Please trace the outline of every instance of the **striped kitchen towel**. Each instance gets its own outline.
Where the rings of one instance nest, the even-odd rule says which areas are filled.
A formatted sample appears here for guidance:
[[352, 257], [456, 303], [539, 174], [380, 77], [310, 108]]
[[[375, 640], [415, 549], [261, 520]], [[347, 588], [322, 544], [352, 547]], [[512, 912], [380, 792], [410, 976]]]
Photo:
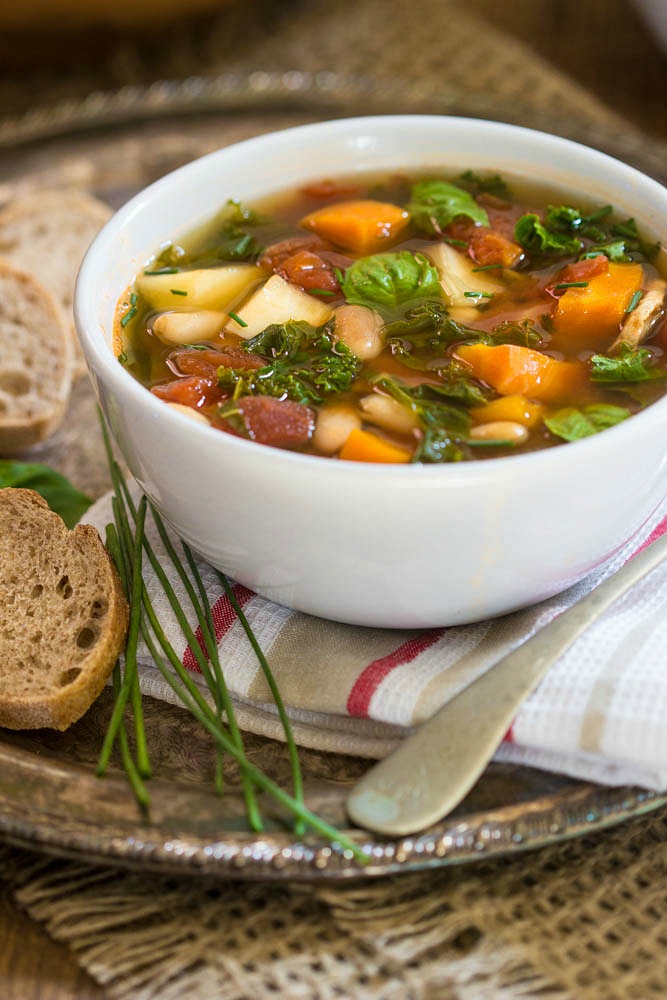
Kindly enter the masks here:
[[[237, 583], [232, 588], [269, 660], [292, 721], [298, 743], [323, 750], [381, 758], [400, 738], [621, 565], [637, 551], [667, 531], [667, 498], [638, 535], [579, 584], [543, 603], [490, 621], [427, 631], [374, 629], [345, 625], [302, 614], [274, 604]], [[667, 561], [597, 621], [552, 668], [520, 710], [496, 757], [609, 784], [638, 784], [658, 790], [667, 787]], [[242, 728], [281, 739], [282, 731], [263, 673], [215, 572], [202, 561], [200, 569], [211, 602], [221, 660]], [[194, 657], [149, 565], [144, 566], [145, 581], [168, 637], [197, 682], [207, 691]], [[176, 702], [176, 698], [143, 647], [139, 652], [142, 691], [153, 697]], [[191, 606], [149, 517], [146, 531], [184, 607]], [[101, 531], [112, 517], [109, 496], [98, 501], [84, 518]]]

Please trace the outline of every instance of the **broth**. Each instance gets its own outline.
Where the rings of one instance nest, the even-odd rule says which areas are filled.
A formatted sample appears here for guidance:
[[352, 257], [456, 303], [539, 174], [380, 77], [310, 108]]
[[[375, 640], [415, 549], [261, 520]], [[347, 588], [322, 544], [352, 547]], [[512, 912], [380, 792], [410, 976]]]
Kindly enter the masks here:
[[665, 252], [644, 242], [633, 221], [616, 216], [610, 206], [583, 206], [562, 192], [516, 185], [509, 179], [466, 172], [455, 178], [434, 175], [319, 181], [248, 208], [230, 201], [209, 223], [156, 253], [118, 304], [115, 340], [119, 359], [138, 380], [162, 400], [223, 431], [266, 444], [337, 459], [399, 463], [477, 460], [549, 447], [596, 433], [624, 420], [664, 394], [667, 376], [666, 286], [656, 264]]

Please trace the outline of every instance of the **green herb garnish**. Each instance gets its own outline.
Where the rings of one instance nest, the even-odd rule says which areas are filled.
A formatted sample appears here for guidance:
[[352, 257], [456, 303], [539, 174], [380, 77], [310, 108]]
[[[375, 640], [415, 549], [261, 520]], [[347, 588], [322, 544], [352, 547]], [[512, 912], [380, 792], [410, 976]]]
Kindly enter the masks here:
[[170, 274], [179, 273], [179, 269], [175, 267], [166, 267], [153, 270], [146, 270], [142, 273], [146, 276], [150, 276]]
[[412, 218], [414, 226], [421, 232], [431, 235], [440, 235], [445, 228], [458, 217], [466, 217], [478, 225], [488, 226], [489, 222], [487, 213], [475, 200], [469, 191], [450, 183], [439, 180], [426, 180], [412, 186], [410, 200], [406, 207]]
[[502, 269], [503, 265], [499, 263], [491, 264], [479, 266], [472, 268], [472, 272], [481, 272], [493, 269]]
[[126, 327], [128, 323], [132, 320], [137, 313], [137, 305], [132, 305], [120, 320], [121, 327]]
[[572, 288], [581, 288], [588, 287], [589, 283], [588, 281], [573, 281], [571, 282], [564, 282], [556, 284], [554, 287], [555, 290], [562, 290]]
[[244, 320], [236, 313], [230, 310], [228, 313], [229, 318], [236, 322], [240, 326], [245, 329], [249, 324]]
[[177, 289], [170, 289], [171, 294], [178, 296], [187, 296], [188, 294], [189, 293], [185, 290]]
[[493, 293], [478, 291], [464, 291], [464, 297], [471, 298], [493, 298]]
[[644, 294], [642, 290], [636, 290], [633, 294], [625, 310], [625, 313], [631, 313], [637, 306], [643, 297]]

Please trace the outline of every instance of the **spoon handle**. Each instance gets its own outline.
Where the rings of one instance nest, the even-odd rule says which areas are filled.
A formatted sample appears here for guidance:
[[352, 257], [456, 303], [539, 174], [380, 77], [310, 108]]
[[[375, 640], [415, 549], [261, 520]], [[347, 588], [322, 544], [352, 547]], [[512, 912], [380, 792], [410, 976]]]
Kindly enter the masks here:
[[394, 752], [366, 773], [353, 789], [347, 800], [348, 813], [353, 822], [372, 831], [395, 836], [417, 832], [429, 826], [447, 814], [462, 800], [481, 774], [510, 726], [520, 705], [547, 670], [590, 624], [639, 580], [654, 570], [667, 554], [667, 534], [626, 563], [623, 567], [499, 662], [440, 709], [411, 736], [405, 739]]

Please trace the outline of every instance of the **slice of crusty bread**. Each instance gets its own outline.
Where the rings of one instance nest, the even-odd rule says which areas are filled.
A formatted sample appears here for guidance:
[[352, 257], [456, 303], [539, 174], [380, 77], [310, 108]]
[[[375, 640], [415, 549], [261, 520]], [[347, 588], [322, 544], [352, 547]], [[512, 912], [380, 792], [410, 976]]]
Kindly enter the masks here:
[[69, 397], [72, 379], [72, 344], [62, 309], [52, 294], [32, 275], [18, 269], [4, 261], [0, 261], [0, 455], [12, 455], [48, 437], [62, 422]]
[[77, 274], [85, 252], [95, 236], [112, 214], [107, 205], [83, 191], [54, 189], [31, 192], [19, 195], [0, 211], [0, 256], [9, 260], [17, 266], [34, 274], [56, 297], [63, 307], [74, 346], [75, 376], [86, 370], [76, 333], [72, 312], [73, 293]]
[[64, 730], [83, 715], [102, 690], [116, 660], [122, 650], [128, 622], [128, 610], [117, 573], [97, 531], [91, 525], [78, 525], [71, 532], [38, 494], [31, 490], [7, 488], [0, 490], [0, 726], [15, 729], [51, 728]]

